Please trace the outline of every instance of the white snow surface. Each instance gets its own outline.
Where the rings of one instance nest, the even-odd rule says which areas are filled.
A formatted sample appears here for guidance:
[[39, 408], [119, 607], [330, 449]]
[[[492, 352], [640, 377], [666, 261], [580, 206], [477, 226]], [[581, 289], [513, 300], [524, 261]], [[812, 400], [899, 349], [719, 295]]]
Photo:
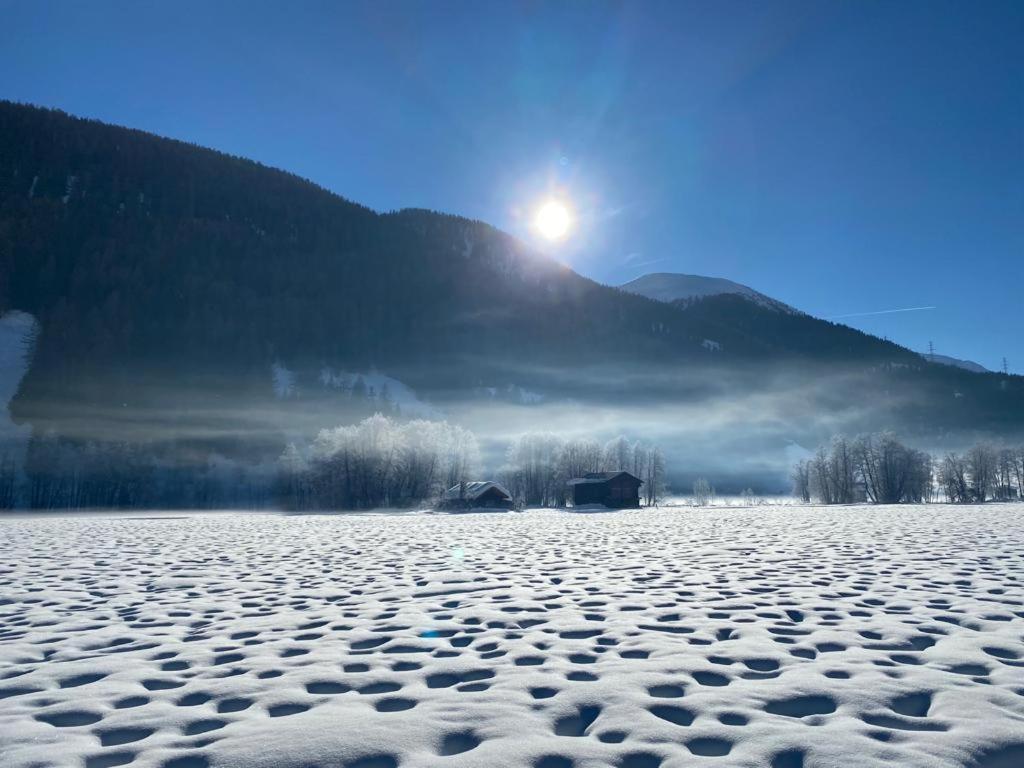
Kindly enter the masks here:
[[0, 766], [33, 766], [201, 768], [422, 768], [427, 766], [557, 768], [931, 766], [1003, 768], [1024, 764], [1024, 505], [646, 510], [580, 516], [550, 510], [500, 515], [129, 515], [0, 518]]

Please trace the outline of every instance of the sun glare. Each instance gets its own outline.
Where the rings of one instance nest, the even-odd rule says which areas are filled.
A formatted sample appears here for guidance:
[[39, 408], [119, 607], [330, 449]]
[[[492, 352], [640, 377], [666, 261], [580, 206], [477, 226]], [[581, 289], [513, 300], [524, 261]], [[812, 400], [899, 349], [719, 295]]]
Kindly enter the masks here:
[[572, 223], [570, 211], [566, 205], [556, 200], [549, 200], [538, 210], [535, 220], [535, 226], [542, 236], [549, 240], [559, 240], [566, 236]]

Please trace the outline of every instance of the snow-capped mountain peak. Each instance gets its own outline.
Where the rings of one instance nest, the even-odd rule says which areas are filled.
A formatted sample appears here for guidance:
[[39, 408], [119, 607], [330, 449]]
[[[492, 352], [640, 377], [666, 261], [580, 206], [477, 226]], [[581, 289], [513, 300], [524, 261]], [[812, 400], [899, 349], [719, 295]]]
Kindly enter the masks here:
[[919, 354], [928, 362], [960, 368], [971, 372], [980, 373], [986, 373], [991, 371], [977, 362], [972, 361], [939, 354], [923, 352]]
[[793, 308], [746, 286], [724, 278], [674, 273], [651, 273], [637, 278], [619, 286], [622, 290], [662, 302], [688, 301], [716, 295], [729, 294], [740, 295], [759, 305], [785, 312], [796, 312]]

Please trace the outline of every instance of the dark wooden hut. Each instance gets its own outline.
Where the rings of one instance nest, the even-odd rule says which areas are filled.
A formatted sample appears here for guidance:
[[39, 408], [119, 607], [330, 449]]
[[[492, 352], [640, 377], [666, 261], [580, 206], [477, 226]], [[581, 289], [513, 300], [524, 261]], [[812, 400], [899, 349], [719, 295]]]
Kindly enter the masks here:
[[439, 508], [452, 510], [463, 509], [513, 509], [514, 505], [511, 494], [501, 485], [492, 481], [473, 481], [458, 484], [447, 490], [442, 497]]
[[643, 482], [632, 474], [624, 471], [589, 473], [580, 478], [574, 478], [568, 483], [571, 488], [573, 506], [600, 505], [613, 509], [632, 508], [639, 508], [640, 504], [639, 489]]

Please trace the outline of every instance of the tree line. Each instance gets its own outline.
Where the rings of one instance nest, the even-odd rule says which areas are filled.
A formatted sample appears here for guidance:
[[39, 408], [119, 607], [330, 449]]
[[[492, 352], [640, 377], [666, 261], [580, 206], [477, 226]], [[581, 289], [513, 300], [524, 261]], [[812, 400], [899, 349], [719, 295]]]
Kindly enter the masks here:
[[499, 478], [517, 500], [528, 506], [562, 506], [567, 502], [569, 491], [568, 481], [592, 472], [609, 471], [628, 471], [643, 481], [640, 497], [647, 506], [655, 505], [665, 492], [665, 462], [661, 448], [638, 441], [632, 441], [621, 435], [603, 444], [593, 439], [564, 439], [550, 432], [530, 432], [516, 439], [507, 449], [505, 464], [499, 472]]
[[867, 502], [879, 504], [918, 503], [944, 500], [954, 503], [981, 503], [992, 500], [1008, 500], [1024, 497], [1024, 447], [997, 447], [981, 442], [962, 454], [951, 452], [939, 457], [904, 444], [892, 433], [867, 434], [854, 439], [836, 435], [828, 445], [821, 445], [812, 457], [795, 465], [792, 476], [794, 494], [804, 502], [816, 501], [825, 504], [845, 504]]
[[[354, 425], [322, 430], [307, 451], [290, 443], [282, 455], [275, 490], [281, 505], [291, 509], [365, 509], [379, 507], [401, 507], [436, 502], [444, 491], [462, 482], [480, 479], [481, 462], [478, 442], [472, 431], [440, 421], [414, 420], [403, 424], [378, 413]], [[664, 489], [665, 460], [659, 448], [620, 436], [604, 444], [592, 439], [564, 439], [552, 433], [528, 433], [513, 441], [506, 451], [505, 462], [496, 476], [519, 504], [527, 506], [561, 506], [567, 502], [568, 480], [594, 471], [627, 470], [643, 480], [642, 494], [647, 505], [655, 504]]]
[[306, 456], [293, 444], [289, 444], [281, 457], [276, 495], [282, 505], [291, 509], [359, 509], [410, 505], [437, 498], [441, 492], [463, 480], [472, 479], [480, 464], [479, 445], [472, 432], [445, 422], [418, 420], [401, 423], [379, 413], [354, 425], [321, 430]]
[[22, 507], [39, 510], [76, 510], [100, 508], [145, 509], [189, 508], [194, 509], [238, 508], [257, 509], [267, 507], [272, 502], [267, 467], [237, 462], [208, 451], [196, 451], [189, 445], [159, 445], [143, 442], [89, 440], [77, 441], [47, 433], [29, 438], [21, 460], [16, 445], [0, 445], [0, 510]]
[[980, 443], [963, 454], [947, 453], [937, 463], [936, 476], [939, 487], [950, 502], [958, 503], [981, 502], [988, 500], [1005, 500], [1024, 498], [1024, 446], [1013, 448], [997, 448], [988, 444]]

